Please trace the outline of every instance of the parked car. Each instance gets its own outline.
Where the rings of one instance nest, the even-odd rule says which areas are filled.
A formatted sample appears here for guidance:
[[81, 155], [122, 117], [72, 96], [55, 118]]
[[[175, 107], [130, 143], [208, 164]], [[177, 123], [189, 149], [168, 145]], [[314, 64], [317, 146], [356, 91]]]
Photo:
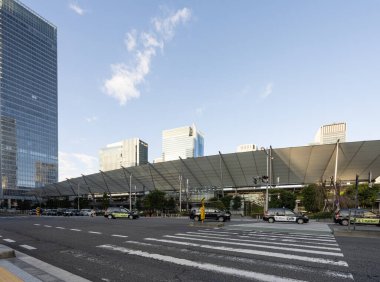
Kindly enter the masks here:
[[36, 209], [33, 209], [29, 211], [29, 215], [36, 215], [37, 213], [36, 214]]
[[91, 209], [81, 209], [80, 212], [81, 215], [84, 216], [91, 216]]
[[64, 213], [63, 215], [66, 216], [77, 216], [82, 215], [79, 213], [81, 212], [75, 209], [67, 209]]
[[105, 217], [109, 219], [123, 218], [136, 219], [139, 217], [138, 213], [132, 212], [134, 211], [129, 211], [129, 210], [122, 207], [110, 207], [105, 211], [104, 216]]
[[[226, 221], [231, 219], [231, 213], [228, 211], [224, 211], [214, 208], [205, 208], [205, 219], [211, 219], [216, 220], [222, 222]], [[190, 219], [192, 219], [195, 221], [199, 221], [201, 220], [200, 209], [198, 208], [194, 208], [196, 209], [192, 209], [190, 213]]]
[[[341, 209], [335, 213], [334, 222], [346, 226], [349, 224], [349, 219], [351, 223], [362, 224], [379, 225], [380, 227], [380, 216], [368, 210], [364, 209], [357, 209], [354, 208], [350, 209]], [[351, 219], [350, 216], [350, 210], [351, 212]]]
[[269, 208], [264, 214], [263, 219], [264, 221], [268, 221], [270, 223], [274, 223], [275, 221], [282, 222], [296, 222], [299, 224], [307, 223], [310, 219], [308, 217], [300, 213], [296, 213], [289, 209], [285, 208]]

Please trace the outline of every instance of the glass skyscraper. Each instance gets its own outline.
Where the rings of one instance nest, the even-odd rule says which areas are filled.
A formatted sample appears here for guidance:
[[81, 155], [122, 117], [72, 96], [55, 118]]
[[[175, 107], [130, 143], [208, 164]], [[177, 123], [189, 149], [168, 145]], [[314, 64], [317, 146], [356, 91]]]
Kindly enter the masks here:
[[166, 130], [162, 131], [162, 152], [162, 160], [165, 161], [177, 160], [180, 158], [184, 159], [189, 158], [193, 158], [200, 157], [204, 156], [204, 139], [203, 134], [196, 129], [195, 125]]
[[49, 183], [58, 182], [58, 138], [57, 105], [57, 31], [56, 27], [16, 0], [0, 0], [0, 140], [1, 144], [0, 153], [1, 200], [8, 199], [8, 206], [11, 200], [23, 199], [24, 192], [37, 187], [41, 187]]

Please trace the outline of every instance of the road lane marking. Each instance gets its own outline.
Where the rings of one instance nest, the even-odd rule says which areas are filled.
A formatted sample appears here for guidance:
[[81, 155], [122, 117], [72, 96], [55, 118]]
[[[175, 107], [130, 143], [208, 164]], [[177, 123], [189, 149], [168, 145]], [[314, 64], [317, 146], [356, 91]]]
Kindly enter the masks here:
[[[147, 243], [137, 241], [133, 241], [129, 240], [131, 241], [125, 241], [125, 243], [127, 243], [139, 245], [146, 246], [153, 246], [153, 244]], [[157, 246], [159, 245], [154, 245]]]
[[66, 229], [66, 228], [58, 226], [58, 227], [55, 228], [59, 229], [63, 230]]
[[242, 263], [259, 267], [259, 269], [264, 269], [269, 268], [274, 269], [273, 273], [281, 273], [276, 271], [282, 271], [282, 269], [288, 270], [299, 273], [301, 272], [306, 275], [302, 277], [310, 277], [307, 275], [316, 275], [320, 277], [320, 281], [330, 281], [331, 276], [332, 278], [347, 279], [354, 280], [352, 274], [348, 272], [335, 271], [329, 270], [324, 270], [319, 267], [314, 269], [306, 265], [302, 266], [298, 263], [290, 264], [286, 261], [273, 263], [269, 260], [264, 260], [260, 257], [256, 258], [250, 257], [237, 257], [233, 255], [217, 254], [213, 254], [207, 253], [203, 250], [197, 250], [186, 248], [179, 248], [176, 246], [164, 246], [159, 244], [145, 243], [134, 241], [126, 241], [123, 243], [145, 246], [149, 246], [161, 250], [164, 248], [172, 251], [173, 250], [178, 251], [181, 253], [189, 253], [197, 255], [199, 261], [205, 257], [212, 257], [213, 259], [232, 261], [238, 263]]
[[308, 238], [297, 236], [289, 236], [271, 235], [255, 234], [251, 234], [248, 236], [252, 237], [256, 237], [275, 238], [290, 239], [294, 239], [306, 241], [312, 241], [329, 242], [336, 242], [336, 240], [334, 239], [328, 239], [310, 238], [308, 236]]
[[11, 239], [3, 239], [4, 241], [12, 243], [17, 242]]
[[78, 232], [82, 231], [81, 230], [77, 229], [70, 229], [70, 230]]
[[33, 224], [36, 226], [40, 226], [40, 224]]
[[88, 231], [88, 233], [95, 234], [103, 234], [100, 232], [92, 231]]
[[[313, 250], [308, 250], [295, 248], [291, 248], [276, 246], [263, 245], [255, 244], [243, 243], [224, 241], [223, 244], [232, 245], [251, 247], [260, 248], [270, 249], [281, 250], [287, 251], [304, 253], [317, 254], [331, 256], [343, 257], [344, 255], [341, 253], [333, 252], [329, 252]], [[177, 236], [167, 235], [162, 236], [168, 238], [182, 239], [194, 241], [203, 241], [215, 243], [221, 243], [221, 242], [217, 240], [213, 240], [202, 238], [183, 237]]]
[[261, 251], [249, 249], [244, 249], [225, 247], [215, 246], [203, 244], [199, 244], [186, 242], [169, 240], [152, 238], [144, 238], [144, 240], [160, 242], [172, 244], [182, 245], [201, 248], [219, 250], [233, 252], [249, 254], [263, 256], [281, 258], [293, 260], [304, 261], [315, 263], [335, 265], [348, 267], [347, 262], [343, 261], [338, 261], [327, 259], [309, 257], [297, 255], [288, 254], [271, 252]]
[[29, 250], [34, 250], [37, 248], [27, 245], [21, 245], [19, 246]]
[[123, 235], [113, 234], [110, 236], [117, 237], [126, 238], [129, 236]]
[[270, 235], [274, 237], [282, 237], [286, 236], [288, 238], [302, 238], [306, 239], [310, 238], [319, 239], [330, 239], [334, 240], [336, 238], [332, 235], [319, 235], [313, 234], [315, 235], [310, 234], [296, 233], [287, 233], [281, 234], [283, 233], [279, 233], [273, 232], [275, 233], [261, 232], [245, 232], [245, 234], [258, 235], [256, 236], [263, 235], [261, 236], [266, 236]]
[[[267, 242], [264, 240], [249, 240], [241, 239], [227, 238], [228, 241], [248, 242], [253, 243], [268, 243], [273, 245], [292, 246], [296, 247], [300, 247], [300, 244], [294, 244], [277, 242], [273, 242], [271, 241]], [[341, 249], [336, 247], [316, 246], [314, 246], [302, 245], [303, 248], [322, 249], [336, 251], [341, 251]], [[215, 237], [209, 236], [204, 235], [194, 234], [177, 233], [174, 235], [181, 236], [192, 237], [190, 236], [201, 238], [206, 238], [215, 239]], [[236, 237], [241, 237], [246, 238], [245, 236], [238, 236]], [[195, 233], [193, 232], [185, 232], [188, 233]]]
[[169, 256], [152, 253], [136, 250], [129, 249], [122, 247], [107, 244], [98, 246], [96, 247], [111, 250], [129, 254], [160, 261], [167, 262], [183, 266], [193, 267], [202, 270], [210, 271], [230, 275], [252, 279], [260, 281], [268, 281], [291, 282], [302, 281], [304, 280], [299, 280], [261, 273], [234, 268], [228, 267], [207, 263], [200, 263], [185, 259]]
[[280, 232], [272, 231], [274, 232], [264, 231], [256, 231], [253, 230], [249, 231], [243, 231], [243, 233], [261, 234], [266, 235], [264, 234], [275, 235], [284, 236], [282, 235], [291, 236], [295, 236], [312, 237], [321, 237], [334, 238], [334, 235], [330, 234], [315, 234], [299, 232], [298, 233], [288, 232]]

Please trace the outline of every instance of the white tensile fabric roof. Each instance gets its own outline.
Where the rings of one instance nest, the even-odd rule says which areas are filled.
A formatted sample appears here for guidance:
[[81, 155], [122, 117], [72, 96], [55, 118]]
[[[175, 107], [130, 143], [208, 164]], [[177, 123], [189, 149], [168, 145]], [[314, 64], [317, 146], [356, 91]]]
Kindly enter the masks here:
[[[81, 176], [45, 186], [44, 188], [35, 189], [36, 194], [43, 197], [54, 196], [74, 196], [78, 194], [78, 189], [80, 195], [89, 194], [103, 194], [129, 193], [131, 180], [132, 186], [132, 191], [142, 192], [157, 189], [165, 191], [179, 191], [181, 174], [183, 188], [188, 180], [189, 186], [197, 189], [220, 188], [243, 188], [255, 186], [252, 178], [267, 175], [267, 154], [269, 150], [225, 154], [185, 159], [118, 169], [116, 170]], [[283, 185], [299, 185], [315, 183], [320, 183], [324, 181], [330, 182], [330, 178], [334, 176], [335, 172], [337, 144], [282, 148], [273, 148], [271, 166], [272, 183]], [[380, 140], [373, 141], [346, 142], [338, 144], [337, 180], [343, 182], [354, 181], [357, 173], [360, 180], [367, 181], [370, 171], [374, 179], [380, 176]]]

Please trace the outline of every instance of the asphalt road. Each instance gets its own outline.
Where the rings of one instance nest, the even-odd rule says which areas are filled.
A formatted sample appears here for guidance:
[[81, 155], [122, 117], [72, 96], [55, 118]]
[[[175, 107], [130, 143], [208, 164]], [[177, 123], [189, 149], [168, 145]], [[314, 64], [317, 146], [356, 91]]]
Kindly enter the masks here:
[[[141, 218], [137, 220], [109, 220], [102, 217], [34, 217], [25, 217], [0, 219], [0, 241], [5, 245], [92, 281], [281, 281], [354, 281], [379, 281], [377, 262], [379, 257], [380, 239], [346, 238], [341, 237], [337, 239], [332, 235], [304, 234], [255, 231], [251, 230], [231, 230], [201, 226], [189, 226], [190, 221], [186, 219], [168, 218]], [[226, 225], [233, 225], [235, 222], [227, 222]]]

